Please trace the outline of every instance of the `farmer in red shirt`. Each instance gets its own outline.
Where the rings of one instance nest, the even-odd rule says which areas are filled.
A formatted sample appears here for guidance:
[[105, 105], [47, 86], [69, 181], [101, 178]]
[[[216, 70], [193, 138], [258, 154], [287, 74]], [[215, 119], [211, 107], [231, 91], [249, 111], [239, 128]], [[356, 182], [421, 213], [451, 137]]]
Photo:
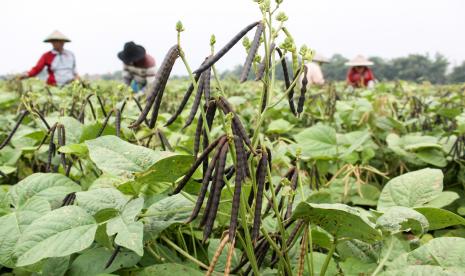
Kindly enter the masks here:
[[354, 59], [350, 61], [345, 64], [347, 66], [351, 66], [348, 72], [347, 77], [347, 84], [352, 87], [355, 88], [373, 87], [375, 78], [373, 72], [368, 66], [374, 65], [373, 63], [364, 57], [358, 54]]
[[55, 31], [47, 37], [43, 42], [51, 42], [53, 49], [43, 54], [35, 66], [29, 71], [20, 75], [19, 78], [24, 79], [38, 75], [46, 66], [48, 74], [47, 84], [54, 86], [63, 86], [79, 78], [76, 68], [76, 63], [74, 54], [70, 51], [64, 49], [64, 44], [71, 40], [58, 31]]

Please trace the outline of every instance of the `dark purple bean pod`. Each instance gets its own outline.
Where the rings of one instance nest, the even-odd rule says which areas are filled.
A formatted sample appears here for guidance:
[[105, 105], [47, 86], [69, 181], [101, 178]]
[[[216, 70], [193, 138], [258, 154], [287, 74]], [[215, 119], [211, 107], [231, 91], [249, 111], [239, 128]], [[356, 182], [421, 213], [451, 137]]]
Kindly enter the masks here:
[[187, 127], [192, 123], [194, 119], [201, 102], [201, 98], [203, 93], [204, 86], [204, 82], [205, 74], [202, 74], [201, 79], [200, 77], [198, 89], [194, 99], [193, 105], [192, 105], [190, 113], [183, 127], [183, 129]]
[[308, 79], [307, 78], [308, 67], [306, 66], [304, 66], [304, 74], [302, 82], [301, 93], [299, 99], [297, 108], [297, 112], [298, 114], [302, 113], [305, 100], [305, 94], [307, 90]]
[[216, 182], [214, 194], [212, 201], [211, 207], [208, 213], [208, 217], [205, 223], [204, 231], [203, 236], [203, 241], [206, 241], [210, 235], [212, 230], [219, 206], [221, 197], [221, 191], [225, 185], [224, 178], [224, 172], [226, 163], [226, 159], [229, 148], [229, 145], [226, 143], [223, 144], [218, 160], [218, 164], [217, 169], [218, 171], [216, 175]]
[[97, 119], [96, 115], [95, 110], [92, 103], [90, 99], [90, 98], [91, 97], [87, 98], [87, 101], [90, 107], [93, 118], [95, 120]]
[[255, 241], [258, 239], [261, 221], [261, 214], [263, 198], [263, 194], [265, 183], [267, 172], [267, 164], [268, 160], [266, 151], [262, 151], [262, 155], [258, 165], [256, 174], [257, 190], [255, 201], [255, 206], [253, 226], [251, 236], [252, 240]]
[[205, 76], [203, 78], [204, 83], [203, 86], [204, 97], [206, 102], [210, 101], [211, 95], [211, 67], [204, 72]]
[[112, 254], [109, 259], [105, 265], [105, 269], [109, 268], [116, 258], [121, 248], [121, 246], [117, 245], [119, 246], [116, 246]]
[[246, 163], [244, 165], [244, 159], [247, 163], [246, 155], [245, 157], [245, 152], [242, 140], [238, 135], [234, 135], [234, 141], [236, 153], [236, 170], [235, 187], [232, 202], [231, 216], [229, 228], [229, 240], [232, 241], [235, 239], [236, 232], [238, 221], [238, 213], [240, 205], [241, 194], [242, 188], [242, 184], [246, 176], [245, 169]]
[[247, 79], [254, 59], [260, 44], [260, 39], [264, 29], [264, 25], [261, 21], [257, 26], [253, 41], [252, 42], [246, 60], [244, 64], [242, 73], [240, 78], [240, 82], [242, 83], [246, 81]]
[[163, 61], [161, 65], [159, 70], [157, 71], [156, 78], [154, 82], [150, 93], [147, 99], [147, 102], [145, 107], [137, 120], [130, 125], [131, 129], [137, 127], [144, 121], [153, 105], [153, 111], [157, 114], [152, 115], [152, 119], [148, 126], [155, 125], [157, 117], [158, 110], [161, 102], [162, 97], [157, 94], [163, 94], [163, 92], [171, 72], [173, 66], [176, 60], [179, 56], [180, 52], [178, 45], [176, 44], [170, 48]]
[[[143, 112], [143, 109], [140, 103], [137, 99], [138, 98], [133, 98], [133, 99], [137, 106], [140, 112]], [[147, 126], [149, 125], [149, 122], [147, 118], [144, 118], [144, 121]]]
[[24, 109], [21, 113], [19, 118], [17, 122], [12, 130], [5, 140], [1, 143], [0, 148], [1, 149], [2, 149], [7, 145], [14, 135], [18, 129], [24, 119], [29, 113], [29, 111], [25, 110]]
[[196, 130], [194, 138], [194, 156], [197, 157], [200, 147], [200, 142], [203, 131], [203, 118], [200, 113], [198, 120], [196, 128]]
[[51, 127], [50, 132], [50, 138], [49, 147], [48, 158], [47, 162], [46, 171], [49, 172], [51, 171], [52, 159], [55, 154], [56, 148], [54, 141], [54, 138], [55, 132], [57, 128], [58, 123], [56, 123]]
[[67, 194], [63, 200], [62, 203], [61, 207], [71, 205], [73, 204], [76, 197], [75, 192], [73, 192], [68, 194]]
[[[105, 117], [107, 116], [107, 112], [106, 112], [104, 104], [100, 96], [97, 95], [97, 99], [101, 109], [102, 113]], [[122, 107], [121, 110], [123, 109]]]
[[212, 174], [214, 170], [222, 148], [226, 140], [224, 140], [220, 143], [222, 144], [218, 144], [217, 149], [211, 160], [210, 164], [207, 169], [205, 173], [205, 175], [202, 181], [202, 185], [200, 190], [199, 193], [196, 204], [191, 215], [187, 221], [185, 222], [186, 224], [191, 222], [192, 221], [197, 217], [199, 213], [205, 198], [206, 193], [208, 189], [208, 185], [211, 179]]
[[237, 34], [221, 49], [213, 56], [206, 62], [193, 72], [194, 74], [197, 73], [202, 73], [213, 65], [229, 51], [238, 41], [242, 39], [242, 37], [261, 22], [262, 21], [257, 21], [247, 26], [243, 29]]
[[182, 190], [194, 173], [198, 167], [206, 157], [207, 159], [209, 154], [221, 141], [228, 139], [227, 138], [224, 134], [210, 144], [202, 153], [196, 160], [189, 170], [181, 180], [178, 184], [178, 185], [173, 191], [170, 195], [173, 195], [178, 193]]
[[111, 110], [107, 115], [96, 137], [100, 137], [103, 133], [107, 125], [110, 118], [113, 113], [113, 110]]
[[[215, 194], [216, 185], [217, 185], [218, 165], [219, 161], [219, 157], [218, 157], [213, 165], [214, 167], [214, 172], [212, 178], [212, 183], [210, 187], [210, 190], [205, 209], [201, 220], [199, 224], [200, 227], [204, 227], [209, 216], [209, 215]], [[221, 151], [223, 146], [222, 145], [220, 149], [219, 147], [220, 153]]]
[[115, 108], [114, 113], [115, 111], [115, 122], [116, 136], [119, 137], [121, 136], [121, 114], [120, 110]]
[[[60, 147], [65, 146], [66, 142], [66, 135], [65, 128], [62, 124], [58, 124], [57, 127], [57, 132], [58, 144]], [[66, 170], [66, 157], [64, 153], [60, 153], [61, 160], [62, 164], [64, 170]]]
[[157, 131], [157, 135], [161, 144], [163, 150], [166, 151], [173, 151], [173, 149], [165, 135], [162, 131], [158, 129]]
[[[265, 70], [266, 64], [266, 55], [262, 60], [258, 67], [255, 81], [261, 80], [263, 78]], [[272, 43], [270, 49], [269, 64], [271, 64], [271, 59], [273, 52], [275, 49], [275, 43]]]
[[[46, 127], [48, 129], [46, 130], [50, 130], [51, 127], [50, 126], [43, 115], [39, 110], [34, 110], [34, 113], [38, 115], [40, 119]], [[75, 103], [74, 100], [73, 103]]]
[[[287, 66], [287, 62], [285, 58], [283, 58], [283, 54], [280, 48], [277, 47], [276, 50], [280, 56], [282, 69], [283, 70], [285, 85], [287, 91], [291, 85], [290, 78]], [[293, 96], [294, 98], [294, 91], [292, 88], [288, 94], [288, 100], [291, 111], [295, 116], [297, 113], [296, 111]]]
[[218, 104], [222, 109], [224, 114], [232, 113], [233, 114], [233, 118], [232, 122], [233, 124], [237, 129], [241, 138], [242, 138], [251, 151], [254, 152], [252, 144], [250, 139], [242, 123], [237, 115], [232, 108], [230, 104], [224, 97], [220, 96]]

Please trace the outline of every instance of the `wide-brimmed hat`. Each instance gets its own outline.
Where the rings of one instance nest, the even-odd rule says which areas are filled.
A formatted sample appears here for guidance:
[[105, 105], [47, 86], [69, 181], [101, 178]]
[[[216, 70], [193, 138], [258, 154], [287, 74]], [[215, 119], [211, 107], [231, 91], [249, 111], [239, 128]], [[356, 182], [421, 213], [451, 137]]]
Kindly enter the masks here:
[[363, 56], [361, 55], [357, 55], [356, 57], [348, 62], [345, 63], [346, 66], [369, 66], [373, 65], [373, 62], [369, 60]]
[[125, 43], [124, 47], [122, 51], [118, 53], [118, 58], [124, 62], [126, 64], [140, 60], [144, 58], [146, 54], [146, 51], [144, 47], [136, 44], [132, 41]]
[[313, 58], [312, 61], [323, 63], [329, 63], [329, 59], [320, 54], [316, 53]]
[[53, 32], [44, 39], [44, 42], [58, 41], [71, 42], [71, 40], [59, 31], [56, 30]]

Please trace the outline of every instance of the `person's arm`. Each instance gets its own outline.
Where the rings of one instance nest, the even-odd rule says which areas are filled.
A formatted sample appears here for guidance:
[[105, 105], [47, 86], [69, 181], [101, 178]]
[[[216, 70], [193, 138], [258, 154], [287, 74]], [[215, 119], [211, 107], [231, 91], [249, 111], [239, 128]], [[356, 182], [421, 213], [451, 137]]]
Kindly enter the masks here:
[[348, 85], [353, 86], [355, 84], [355, 80], [353, 78], [352, 68], [351, 70], [350, 68], [347, 74], [346, 80]]
[[27, 72], [20, 75], [20, 79], [24, 79], [38, 75], [43, 69], [46, 65], [46, 54], [45, 54], [41, 56], [41, 57], [34, 67], [32, 69]]
[[74, 80], [80, 80], [80, 77], [77, 71], [76, 60], [74, 53], [73, 55], [72, 53], [73, 59], [73, 68]]

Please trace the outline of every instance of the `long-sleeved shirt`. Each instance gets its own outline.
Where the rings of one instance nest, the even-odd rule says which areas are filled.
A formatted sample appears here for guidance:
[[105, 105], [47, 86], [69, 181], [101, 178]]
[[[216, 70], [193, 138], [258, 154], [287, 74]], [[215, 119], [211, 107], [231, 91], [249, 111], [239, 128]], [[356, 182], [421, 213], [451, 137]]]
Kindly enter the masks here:
[[133, 65], [124, 64], [123, 71], [123, 78], [124, 82], [128, 85], [134, 80], [139, 88], [145, 87], [148, 83], [152, 83], [155, 79], [156, 71], [156, 66], [154, 58], [147, 53], [143, 60]]
[[51, 50], [43, 54], [35, 66], [27, 73], [28, 77], [32, 77], [37, 75], [42, 71], [44, 67], [47, 67], [48, 75], [47, 84], [51, 85], [55, 85], [62, 86], [74, 80], [77, 75], [76, 66], [75, 56], [72, 52], [64, 49], [61, 53], [55, 50]]
[[375, 78], [373, 73], [371, 69], [367, 67], [364, 67], [364, 71], [361, 73], [357, 72], [355, 68], [353, 67], [348, 71], [347, 78], [347, 83], [351, 86], [356, 87], [354, 88], [367, 87], [369, 83], [369, 82], [373, 82]]
[[[310, 62], [305, 65], [307, 68], [307, 77], [308, 85], [316, 84], [317, 85], [323, 85], [325, 82], [323, 74], [321, 68], [318, 64], [314, 62]], [[302, 83], [303, 77], [303, 73], [300, 78], [300, 82]]]

